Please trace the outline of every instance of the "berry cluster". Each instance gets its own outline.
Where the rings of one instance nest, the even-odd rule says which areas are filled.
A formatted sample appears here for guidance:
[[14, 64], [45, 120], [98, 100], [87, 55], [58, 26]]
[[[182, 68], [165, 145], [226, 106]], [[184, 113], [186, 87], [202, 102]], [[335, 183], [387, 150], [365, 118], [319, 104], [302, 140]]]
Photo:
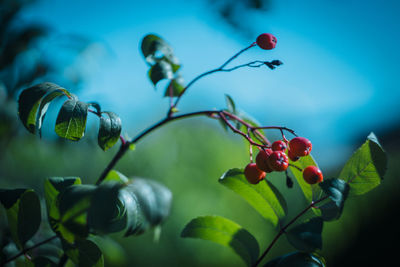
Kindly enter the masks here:
[[[297, 161], [301, 157], [309, 155], [312, 149], [312, 143], [307, 139], [303, 137], [296, 137], [288, 142], [284, 137], [284, 141], [280, 140], [273, 142], [270, 148], [262, 148], [256, 157], [256, 163], [250, 162], [245, 168], [244, 173], [247, 180], [253, 184], [257, 184], [266, 177], [266, 174], [275, 171], [281, 172], [286, 170], [289, 165], [289, 159], [292, 161]], [[308, 166], [303, 171], [303, 179], [309, 184], [313, 184], [322, 182], [323, 178], [322, 172], [315, 166]]]

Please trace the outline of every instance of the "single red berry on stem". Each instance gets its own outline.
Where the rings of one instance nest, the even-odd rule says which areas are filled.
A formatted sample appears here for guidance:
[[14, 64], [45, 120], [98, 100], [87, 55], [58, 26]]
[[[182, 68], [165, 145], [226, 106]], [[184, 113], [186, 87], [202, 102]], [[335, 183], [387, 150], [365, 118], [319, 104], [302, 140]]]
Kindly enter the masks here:
[[296, 157], [300, 157], [309, 155], [312, 149], [312, 143], [307, 139], [303, 137], [296, 137], [289, 141], [289, 149], [291, 153], [292, 156]]
[[277, 42], [277, 38], [273, 35], [269, 33], [263, 33], [257, 37], [256, 42], [259, 47], [265, 50], [271, 50], [271, 49], [275, 48]]
[[286, 150], [287, 146], [285, 142], [281, 140], [279, 140], [272, 143], [272, 150], [275, 151], [282, 151], [284, 152]]
[[269, 167], [268, 163], [268, 160], [269, 156], [274, 152], [270, 149], [263, 149], [257, 154], [256, 159], [256, 164], [259, 169], [268, 173], [274, 171]]
[[275, 171], [285, 171], [288, 167], [288, 158], [284, 152], [280, 151], [275, 151], [269, 156], [268, 161], [268, 163], [271, 169]]
[[256, 163], [250, 163], [245, 167], [244, 174], [249, 183], [253, 184], [257, 184], [258, 183], [263, 179], [265, 178], [266, 174], [266, 173], [261, 170], [257, 168]]
[[321, 171], [318, 167], [314, 166], [307, 166], [303, 171], [303, 177], [305, 181], [309, 184], [314, 184], [319, 183], [323, 181], [323, 175]]

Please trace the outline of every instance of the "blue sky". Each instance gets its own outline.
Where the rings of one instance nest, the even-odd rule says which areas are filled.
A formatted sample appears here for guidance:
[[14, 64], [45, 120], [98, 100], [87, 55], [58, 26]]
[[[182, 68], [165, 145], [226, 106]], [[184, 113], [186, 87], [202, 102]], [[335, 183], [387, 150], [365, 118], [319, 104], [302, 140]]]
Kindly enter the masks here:
[[[231, 66], [255, 60], [281, 59], [285, 64], [272, 72], [268, 68], [252, 69], [242, 69], [232, 73], [218, 73], [198, 82], [182, 99], [180, 110], [185, 111], [224, 107], [224, 94], [228, 93], [236, 100], [236, 104], [264, 125], [284, 125], [313, 140], [315, 155], [322, 166], [328, 163], [333, 153], [341, 153], [347, 158], [357, 138], [399, 122], [398, 102], [400, 98], [398, 67], [400, 56], [399, 21], [400, 1], [310, 0], [303, 1], [285, 0], [274, 0], [272, 9], [267, 13], [252, 13], [244, 16], [245, 23], [252, 26], [255, 32], [272, 32], [278, 39], [277, 48], [271, 51], [265, 51], [255, 47], [244, 54]], [[28, 21], [41, 21], [52, 26], [60, 34], [75, 33], [90, 37], [95, 43], [97, 57], [84, 57], [86, 80], [80, 98], [87, 101], [94, 100], [102, 103], [103, 108], [115, 111], [121, 116], [126, 129], [140, 130], [164, 116], [169, 101], [162, 98], [163, 90], [162, 83], [156, 92], [146, 75], [148, 68], [141, 57], [139, 46], [141, 38], [148, 33], [156, 33], [168, 41], [174, 48], [175, 53], [182, 62], [181, 72], [186, 81], [205, 71], [220, 65], [232, 55], [255, 40], [247, 39], [222, 22], [211, 11], [207, 1], [163, 1], [159, 0], [147, 1], [42, 0], [28, 9], [24, 19]]]

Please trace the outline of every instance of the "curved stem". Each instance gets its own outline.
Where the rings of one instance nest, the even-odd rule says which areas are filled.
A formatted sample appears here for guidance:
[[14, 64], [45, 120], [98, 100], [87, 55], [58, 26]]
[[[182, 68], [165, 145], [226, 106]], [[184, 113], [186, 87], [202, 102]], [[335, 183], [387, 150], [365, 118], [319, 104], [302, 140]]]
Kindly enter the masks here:
[[232, 71], [236, 69], [241, 67], [250, 66], [253, 64], [258, 63], [257, 61], [246, 64], [240, 65], [236, 67], [229, 69], [224, 69], [227, 65], [241, 54], [251, 48], [257, 45], [256, 44], [255, 42], [243, 49], [238, 52], [230, 58], [224, 63], [219, 67], [203, 73], [197, 76], [187, 84], [187, 85], [178, 96], [174, 104], [170, 106], [170, 108], [168, 112], [167, 117], [171, 117], [173, 113], [173, 109], [176, 108], [182, 96], [195, 82], [204, 77], [216, 72], [227, 71]]
[[14, 256], [4, 261], [4, 265], [5, 264], [14, 260], [23, 255], [31, 250], [32, 250], [42, 245], [51, 241], [56, 238], [57, 238], [57, 235], [55, 235], [38, 243], [30, 247], [24, 249]]
[[298, 214], [290, 221], [284, 226], [282, 227], [278, 233], [271, 242], [270, 244], [260, 257], [253, 265], [253, 267], [255, 267], [261, 262], [281, 236], [285, 233], [287, 228], [293, 224], [298, 219], [303, 215], [310, 209], [314, 207], [314, 205], [327, 199], [330, 196], [326, 196], [316, 201], [312, 201], [309, 205]]

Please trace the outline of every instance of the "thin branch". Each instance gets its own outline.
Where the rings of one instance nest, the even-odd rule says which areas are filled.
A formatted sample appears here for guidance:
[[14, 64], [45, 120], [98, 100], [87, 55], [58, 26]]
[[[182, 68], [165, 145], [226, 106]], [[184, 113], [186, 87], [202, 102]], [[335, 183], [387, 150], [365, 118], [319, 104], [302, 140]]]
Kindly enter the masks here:
[[257, 261], [254, 263], [253, 267], [255, 267], [261, 262], [271, 249], [280, 237], [281, 235], [285, 233], [287, 228], [293, 224], [295, 222], [310, 209], [314, 207], [315, 205], [316, 204], [321, 202], [330, 197], [328, 196], [326, 196], [316, 201], [312, 201], [309, 205], [298, 214], [290, 221], [284, 226], [282, 227], [278, 233], [271, 242], [270, 244]]
[[57, 235], [55, 235], [38, 243], [30, 247], [24, 249], [14, 256], [4, 261], [4, 265], [5, 264], [14, 260], [30, 251], [38, 247], [51, 241], [56, 238], [57, 238]]

